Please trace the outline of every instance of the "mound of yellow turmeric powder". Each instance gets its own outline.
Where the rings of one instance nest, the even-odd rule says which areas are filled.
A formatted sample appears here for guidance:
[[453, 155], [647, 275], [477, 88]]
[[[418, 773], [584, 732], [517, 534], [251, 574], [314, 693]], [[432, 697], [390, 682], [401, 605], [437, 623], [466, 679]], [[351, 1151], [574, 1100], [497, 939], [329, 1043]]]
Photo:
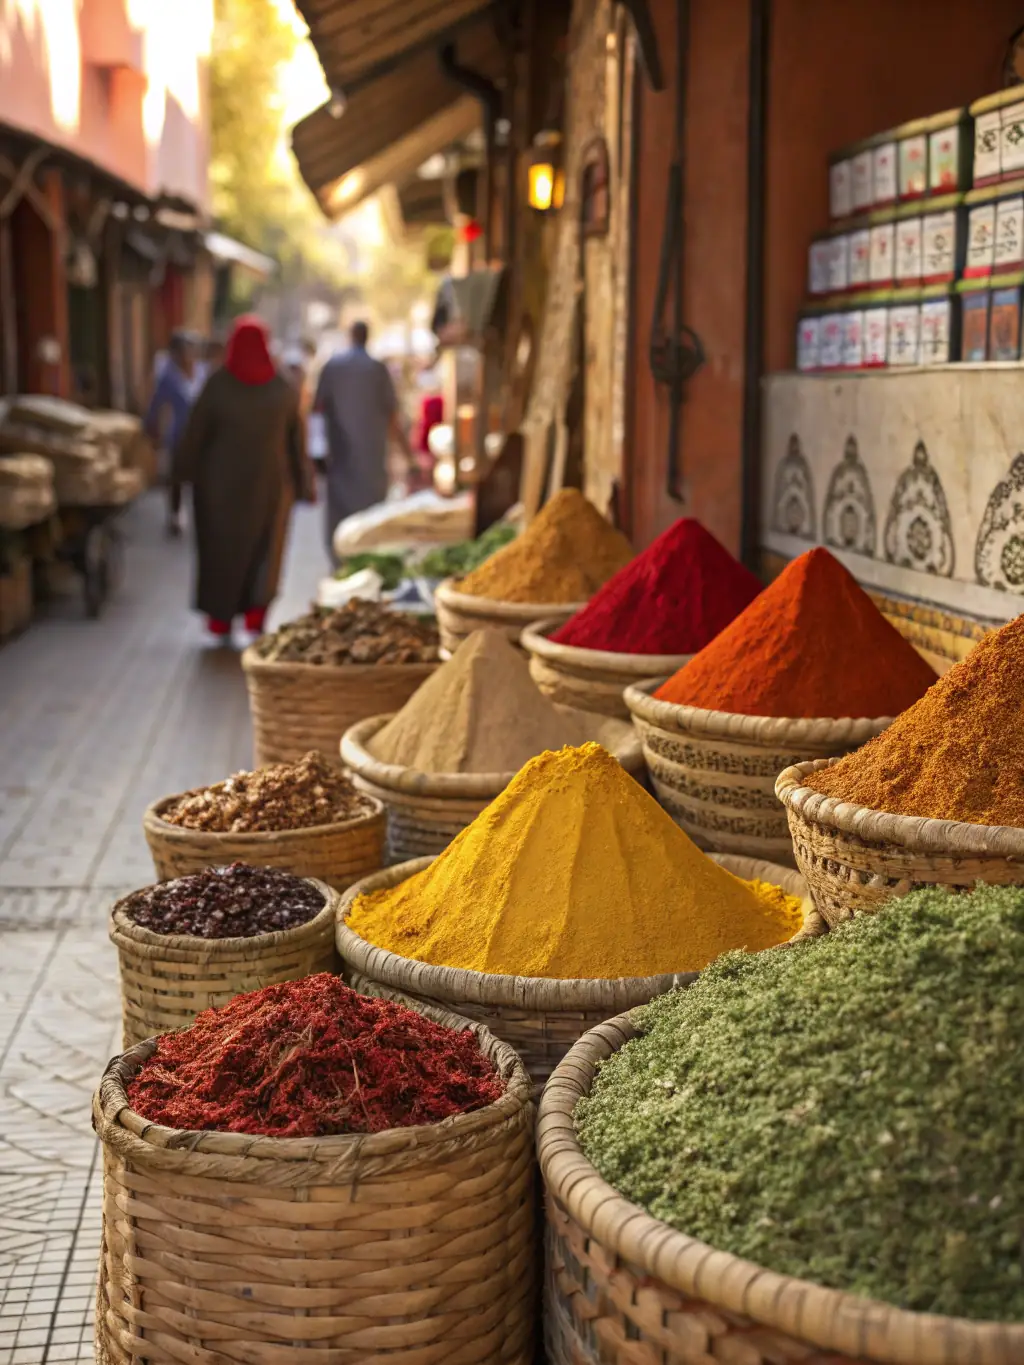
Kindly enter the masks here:
[[418, 961], [485, 972], [547, 978], [617, 978], [699, 970], [728, 949], [760, 950], [790, 939], [802, 927], [802, 903], [775, 887], [739, 879], [709, 860], [616, 760], [597, 743], [543, 753], [526, 764], [501, 795], [466, 828], [430, 866], [395, 887], [356, 898], [347, 925], [367, 941]]

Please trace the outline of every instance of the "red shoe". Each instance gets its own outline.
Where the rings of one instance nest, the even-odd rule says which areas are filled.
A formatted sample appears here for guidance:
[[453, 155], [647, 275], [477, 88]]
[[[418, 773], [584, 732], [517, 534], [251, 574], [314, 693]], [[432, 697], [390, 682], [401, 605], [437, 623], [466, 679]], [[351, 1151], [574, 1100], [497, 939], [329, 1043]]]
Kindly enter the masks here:
[[207, 628], [209, 633], [213, 636], [219, 638], [225, 638], [231, 634], [232, 624], [230, 621], [225, 622], [214, 618], [207, 618]]
[[268, 608], [257, 608], [246, 611], [244, 615], [244, 622], [246, 631], [252, 634], [259, 635], [263, 633], [265, 621]]

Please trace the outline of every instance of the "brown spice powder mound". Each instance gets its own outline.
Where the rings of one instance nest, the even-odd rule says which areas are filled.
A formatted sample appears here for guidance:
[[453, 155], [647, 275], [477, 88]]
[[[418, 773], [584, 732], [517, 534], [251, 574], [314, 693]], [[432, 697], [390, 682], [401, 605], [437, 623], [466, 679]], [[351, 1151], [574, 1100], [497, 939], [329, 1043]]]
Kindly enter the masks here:
[[1023, 615], [981, 640], [966, 658], [954, 666], [884, 732], [831, 767], [809, 777], [808, 786], [830, 797], [890, 813], [991, 825], [1024, 826], [1024, 619]]
[[584, 602], [633, 558], [633, 550], [625, 536], [609, 524], [586, 498], [576, 489], [563, 489], [552, 497], [517, 539], [505, 546], [455, 585], [460, 592], [501, 601], [544, 604], [549, 603]]

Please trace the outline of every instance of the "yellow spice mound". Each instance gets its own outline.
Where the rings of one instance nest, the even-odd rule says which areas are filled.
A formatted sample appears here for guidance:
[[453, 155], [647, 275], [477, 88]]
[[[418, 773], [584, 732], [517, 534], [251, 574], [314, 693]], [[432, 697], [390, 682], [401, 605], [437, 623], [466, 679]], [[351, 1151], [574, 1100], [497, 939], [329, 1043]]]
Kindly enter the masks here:
[[347, 925], [367, 941], [418, 961], [491, 973], [553, 978], [613, 978], [699, 970], [728, 949], [760, 950], [790, 939], [802, 927], [802, 903], [773, 886], [742, 881], [708, 859], [601, 745], [590, 744], [541, 754], [525, 765], [501, 795], [467, 827], [429, 867], [395, 887], [356, 898]]

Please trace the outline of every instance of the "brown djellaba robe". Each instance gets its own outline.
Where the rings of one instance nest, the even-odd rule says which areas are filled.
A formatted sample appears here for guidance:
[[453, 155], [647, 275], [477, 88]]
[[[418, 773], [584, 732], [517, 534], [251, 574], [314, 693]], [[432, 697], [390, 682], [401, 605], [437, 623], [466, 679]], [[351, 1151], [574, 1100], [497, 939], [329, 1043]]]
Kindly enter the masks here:
[[194, 405], [174, 459], [179, 481], [191, 484], [197, 561], [194, 604], [200, 613], [225, 622], [249, 610], [268, 607], [277, 590], [289, 517], [294, 500], [313, 497], [314, 477], [307, 455], [296, 390], [280, 375], [263, 384], [247, 386], [223, 367], [210, 376]]

